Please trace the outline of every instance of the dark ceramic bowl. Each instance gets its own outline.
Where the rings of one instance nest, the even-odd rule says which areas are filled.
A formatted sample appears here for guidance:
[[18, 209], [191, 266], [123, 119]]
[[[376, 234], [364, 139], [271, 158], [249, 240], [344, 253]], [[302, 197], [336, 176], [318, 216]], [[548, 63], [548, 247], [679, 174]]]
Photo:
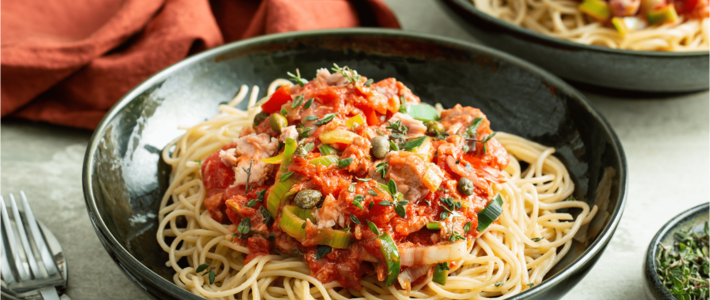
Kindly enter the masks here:
[[154, 75], [123, 97], [105, 117], [94, 133], [86, 154], [83, 173], [83, 186], [89, 215], [99, 237], [113, 259], [139, 287], [158, 299], [198, 299], [172, 283], [173, 270], [164, 265], [168, 258], [156, 242], [157, 212], [161, 197], [167, 187], [169, 170], [161, 160], [160, 153], [167, 143], [183, 133], [177, 126], [191, 126], [216, 114], [218, 103], [231, 99], [242, 84], [264, 87], [274, 79], [298, 68], [302, 74], [314, 74], [317, 68], [347, 65], [376, 80], [393, 77], [402, 81], [426, 102], [440, 102], [447, 108], [457, 103], [479, 107], [488, 115], [495, 129], [516, 134], [557, 149], [556, 156], [566, 164], [577, 187], [575, 197], [579, 199], [597, 199], [596, 191], [605, 170], [615, 169], [616, 177], [606, 183], [612, 192], [608, 196], [607, 217], [599, 219], [599, 230], [584, 244], [575, 242], [569, 253], [550, 273], [543, 283], [510, 299], [556, 299], [565, 294], [581, 280], [598, 260], [618, 225], [625, 202], [627, 182], [627, 167], [622, 148], [615, 134], [600, 114], [575, 90], [558, 78], [522, 60], [482, 46], [429, 35], [393, 30], [361, 29], [344, 29], [271, 35], [228, 44], [190, 57]]
[[702, 231], [705, 223], [710, 217], [710, 204], [706, 203], [694, 207], [676, 216], [669, 221], [659, 230], [650, 243], [645, 255], [643, 268], [645, 288], [648, 297], [652, 299], [663, 300], [674, 300], [676, 299], [663, 285], [656, 273], [657, 265], [655, 259], [658, 255], [658, 251], [660, 248], [659, 243], [666, 245], [672, 245], [674, 241], [674, 233], [680, 230], [692, 230], [698, 232]]
[[437, 0], [440, 5], [455, 21], [472, 35], [484, 43], [529, 61], [565, 79], [591, 85], [624, 90], [652, 92], [688, 92], [708, 89], [710, 82], [709, 51], [689, 52], [670, 52], [622, 50], [582, 44], [542, 34], [526, 28], [508, 23], [478, 10], [470, 0]]

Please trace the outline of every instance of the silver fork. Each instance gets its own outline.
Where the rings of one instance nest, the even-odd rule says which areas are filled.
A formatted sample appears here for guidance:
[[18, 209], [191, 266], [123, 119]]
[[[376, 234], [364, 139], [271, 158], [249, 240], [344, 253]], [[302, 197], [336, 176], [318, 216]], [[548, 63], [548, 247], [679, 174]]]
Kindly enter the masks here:
[[[64, 279], [58, 269], [54, 259], [48, 248], [46, 241], [31, 210], [24, 192], [20, 191], [21, 198], [24, 211], [24, 219], [20, 214], [14, 196], [10, 193], [10, 201], [14, 223], [10, 219], [3, 197], [0, 196], [0, 205], [3, 231], [0, 247], [2, 260], [1, 271], [2, 279], [12, 293], [22, 293], [37, 290], [41, 293], [43, 300], [60, 300], [56, 287], [63, 285]], [[10, 251], [6, 251], [8, 247]]]

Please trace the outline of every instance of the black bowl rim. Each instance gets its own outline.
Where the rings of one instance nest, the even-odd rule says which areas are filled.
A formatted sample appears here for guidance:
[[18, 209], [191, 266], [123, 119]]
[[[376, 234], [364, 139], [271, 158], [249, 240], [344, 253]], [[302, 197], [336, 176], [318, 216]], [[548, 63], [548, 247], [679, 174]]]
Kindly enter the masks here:
[[127, 263], [129, 268], [139, 270], [139, 274], [128, 274], [134, 281], [136, 275], [153, 286], [178, 297], [200, 299], [159, 275], [142, 264], [124, 248], [106, 226], [97, 207], [93, 193], [90, 170], [94, 168], [93, 158], [99, 143], [110, 121], [131, 101], [147, 89], [164, 80], [177, 70], [239, 48], [266, 43], [276, 40], [280, 41], [315, 36], [378, 36], [407, 38], [447, 46], [469, 49], [504, 60], [532, 73], [537, 74], [550, 84], [561, 88], [577, 99], [580, 103], [592, 116], [600, 122], [606, 135], [610, 137], [613, 150], [618, 158], [618, 174], [620, 179], [618, 200], [611, 215], [610, 221], [603, 229], [596, 240], [574, 261], [566, 268], [538, 285], [509, 299], [522, 299], [539, 295], [573, 275], [601, 252], [609, 242], [621, 219], [626, 200], [628, 184], [627, 162], [620, 140], [605, 119], [588, 101], [583, 95], [558, 77], [528, 62], [501, 51], [482, 45], [430, 34], [392, 29], [372, 28], [345, 28], [292, 32], [267, 35], [230, 43], [193, 55], [174, 64], [153, 75], [131, 90], [116, 103], [103, 118], [93, 133], [85, 154], [82, 173], [82, 185], [88, 213], [99, 238], [107, 251], [119, 265]]
[[487, 21], [511, 31], [531, 37], [539, 41], [547, 42], [559, 46], [581, 50], [586, 50], [633, 56], [668, 57], [683, 57], [708, 56], [710, 51], [686, 51], [682, 52], [676, 51], [648, 51], [636, 50], [618, 49], [601, 46], [584, 44], [571, 41], [560, 38], [550, 36], [527, 28], [509, 23], [478, 10], [474, 4], [469, 0], [438, 0], [445, 2], [454, 2], [461, 7], [465, 8], [469, 12]]
[[678, 228], [677, 226], [681, 223], [690, 218], [694, 218], [697, 214], [710, 212], [710, 203], [702, 203], [679, 214], [674, 217], [661, 227], [649, 244], [644, 261], [644, 278], [647, 284], [650, 284], [654, 287], [660, 287], [660, 290], [663, 295], [664, 299], [676, 299], [664, 286], [656, 274], [656, 265], [655, 258], [658, 252], [658, 244], [669, 234]]

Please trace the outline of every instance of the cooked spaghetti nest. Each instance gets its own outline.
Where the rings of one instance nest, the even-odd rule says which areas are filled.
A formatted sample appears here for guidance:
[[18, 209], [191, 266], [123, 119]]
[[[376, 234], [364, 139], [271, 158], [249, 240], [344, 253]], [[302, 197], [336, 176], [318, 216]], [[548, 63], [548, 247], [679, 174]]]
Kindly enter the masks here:
[[[555, 150], [517, 136], [500, 132], [496, 137], [510, 154], [511, 162], [503, 173], [509, 181], [494, 185], [494, 190], [500, 193], [504, 201], [503, 212], [499, 219], [472, 241], [468, 241], [470, 255], [456, 264], [452, 269], [444, 287], [429, 280], [412, 287], [409, 295], [393, 286], [386, 286], [371, 276], [362, 277], [362, 291], [343, 288], [335, 281], [323, 284], [309, 274], [309, 268], [302, 258], [284, 255], [266, 255], [255, 258], [245, 265], [244, 260], [249, 249], [232, 242], [235, 225], [224, 225], [213, 220], [204, 206], [205, 190], [201, 179], [200, 162], [223, 146], [239, 136], [241, 129], [251, 125], [253, 117], [260, 111], [260, 104], [267, 99], [257, 102], [258, 87], [253, 87], [246, 110], [234, 108], [247, 97], [247, 86], [242, 86], [237, 96], [228, 104], [219, 106], [220, 113], [205, 122], [184, 128], [187, 132], [166, 146], [162, 153], [162, 159], [172, 167], [169, 186], [160, 204], [157, 242], [170, 255], [166, 265], [175, 269], [174, 283], [196, 295], [211, 299], [428, 299], [472, 299], [494, 297], [507, 298], [542, 282], [546, 275], [568, 252], [575, 236], [595, 216], [597, 209], [582, 201], [565, 201], [574, 192], [574, 185], [564, 164], [552, 155]], [[210, 284], [207, 272], [196, 274], [196, 267], [207, 263], [214, 272], [214, 282]], [[279, 78], [268, 87], [268, 95], [288, 81]], [[557, 211], [574, 207], [581, 211], [575, 218], [571, 213]], [[520, 160], [529, 163], [528, 167], [522, 170]]]
[[633, 31], [623, 35], [611, 27], [606, 27], [599, 22], [586, 17], [578, 8], [579, 2], [572, 0], [471, 0], [480, 11], [515, 25], [520, 26], [551, 36], [584, 44], [603, 46], [620, 49], [654, 51], [706, 51], [710, 49], [710, 25], [708, 18], [696, 19], [685, 19], [681, 17], [676, 23], [651, 26]]

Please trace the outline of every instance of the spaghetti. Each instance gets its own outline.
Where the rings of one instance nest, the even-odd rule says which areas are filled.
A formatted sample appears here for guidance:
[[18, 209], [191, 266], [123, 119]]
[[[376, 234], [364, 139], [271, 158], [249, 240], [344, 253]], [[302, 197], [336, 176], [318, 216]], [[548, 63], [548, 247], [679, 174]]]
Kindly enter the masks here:
[[[365, 272], [359, 283], [360, 288], [345, 286], [337, 280], [326, 282], [317, 279], [310, 264], [299, 254], [272, 251], [254, 255], [241, 237], [241, 224], [217, 221], [213, 212], [205, 207], [209, 192], [204, 183], [202, 164], [212, 155], [244, 134], [265, 102], [269, 100], [279, 86], [287, 85], [289, 81], [278, 79], [271, 84], [264, 99], [257, 102], [258, 87], [253, 87], [246, 110], [235, 108], [247, 97], [248, 89], [245, 85], [230, 103], [219, 106], [220, 113], [207, 121], [185, 129], [185, 134], [170, 143], [162, 153], [162, 159], [172, 167], [169, 186], [160, 204], [157, 239], [162, 249], [170, 255], [167, 264], [175, 270], [174, 283], [198, 296], [214, 299], [436, 299], [462, 299], [496, 297], [506, 298], [539, 284], [568, 251], [576, 234], [583, 231], [596, 213], [597, 207], [590, 208], [584, 201], [567, 201], [575, 188], [564, 165], [552, 155], [555, 150], [517, 136], [500, 132], [495, 136], [509, 156], [509, 164], [501, 171], [502, 181], [491, 184], [491, 192], [500, 195], [503, 201], [499, 218], [484, 230], [465, 234], [465, 255], [447, 263], [450, 270], [444, 284], [436, 283], [431, 274], [438, 265], [406, 268], [399, 277], [406, 273], [412, 276], [412, 282], [399, 280], [399, 284], [386, 285], [372, 270]], [[576, 217], [566, 211], [569, 207], [580, 211]], [[401, 255], [403, 266], [407, 255], [402, 251]], [[400, 252], [407, 247], [399, 244]], [[528, 164], [524, 169], [521, 161]]]
[[[710, 26], [707, 15], [707, 1], [689, 1], [697, 4], [696, 9], [704, 12], [695, 11], [679, 16], [675, 15], [675, 20], [648, 26], [645, 17], [625, 17], [615, 20], [608, 18], [601, 22], [582, 12], [579, 7], [580, 2], [572, 0], [471, 0], [480, 11], [515, 25], [520, 26], [551, 36], [584, 44], [601, 46], [620, 49], [654, 51], [707, 51], [710, 47]], [[659, 2], [655, 0], [640, 0], [648, 2]], [[623, 4], [623, 0], [614, 0]], [[640, 2], [630, 0], [626, 2]]]

